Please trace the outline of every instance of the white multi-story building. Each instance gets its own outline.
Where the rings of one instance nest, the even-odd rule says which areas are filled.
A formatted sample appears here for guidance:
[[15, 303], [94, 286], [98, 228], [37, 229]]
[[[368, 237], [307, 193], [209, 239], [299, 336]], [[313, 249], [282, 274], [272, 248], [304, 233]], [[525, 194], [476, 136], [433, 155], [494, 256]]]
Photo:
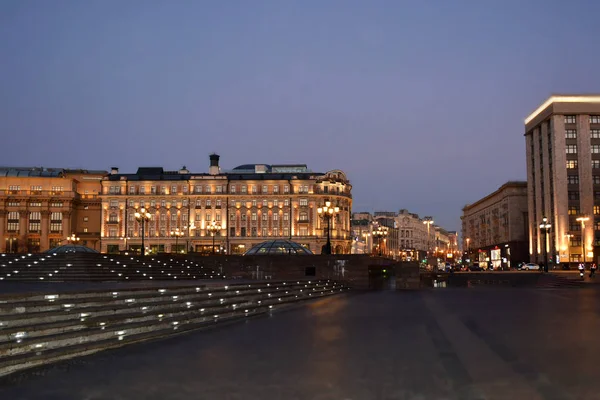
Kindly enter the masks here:
[[[534, 262], [542, 262], [547, 251], [549, 260], [564, 262], [598, 261], [600, 237], [600, 95], [554, 95], [549, 98], [525, 119], [526, 157], [527, 162], [529, 246], [530, 259]], [[539, 229], [545, 217], [549, 229]]]

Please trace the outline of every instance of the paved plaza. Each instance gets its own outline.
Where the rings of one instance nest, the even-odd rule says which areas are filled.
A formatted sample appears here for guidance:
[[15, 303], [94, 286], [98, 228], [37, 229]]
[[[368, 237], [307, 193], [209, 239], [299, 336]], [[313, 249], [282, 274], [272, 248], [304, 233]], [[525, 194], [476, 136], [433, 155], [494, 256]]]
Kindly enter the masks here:
[[600, 349], [597, 338], [600, 333], [600, 291], [594, 288], [560, 290], [494, 288], [446, 289], [405, 292], [382, 291], [328, 298], [296, 309], [209, 330], [201, 331], [155, 342], [139, 344], [15, 375], [0, 381], [0, 399], [161, 399], [284, 399], [337, 400], [388, 399], [502, 399], [519, 400], [600, 399]]

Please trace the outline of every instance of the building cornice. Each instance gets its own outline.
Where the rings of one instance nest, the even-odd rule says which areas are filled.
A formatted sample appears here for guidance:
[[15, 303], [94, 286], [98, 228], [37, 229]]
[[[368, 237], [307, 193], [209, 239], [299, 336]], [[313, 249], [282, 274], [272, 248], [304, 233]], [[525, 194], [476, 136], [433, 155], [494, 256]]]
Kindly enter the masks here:
[[524, 121], [525, 125], [528, 124], [545, 110], [549, 107], [555, 103], [600, 103], [600, 94], [590, 94], [588, 95], [552, 95], [534, 111], [526, 117]]

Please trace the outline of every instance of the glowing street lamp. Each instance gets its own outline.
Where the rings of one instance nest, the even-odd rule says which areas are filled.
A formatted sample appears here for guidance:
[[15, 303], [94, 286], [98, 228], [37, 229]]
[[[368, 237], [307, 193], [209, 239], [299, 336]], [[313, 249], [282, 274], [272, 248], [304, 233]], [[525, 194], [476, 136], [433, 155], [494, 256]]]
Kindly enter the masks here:
[[548, 273], [548, 245], [547, 240], [548, 232], [551, 228], [552, 225], [549, 223], [547, 218], [543, 216], [542, 222], [539, 226], [540, 230], [544, 232], [544, 252], [545, 258], [544, 271]]
[[584, 229], [585, 231], [585, 221], [589, 221], [589, 217], [582, 216], [577, 218], [576, 217], [576, 221], [581, 222], [581, 245], [582, 249], [583, 263], [585, 269], [586, 257], [584, 244], [585, 242], [585, 237], [584, 239], [585, 234]]
[[151, 214], [144, 208], [142, 208], [138, 211], [140, 212], [136, 211], [134, 215], [136, 219], [140, 224], [141, 222], [142, 232], [142, 240], [141, 247], [142, 245], [141, 255], [145, 257], [145, 246], [144, 242], [145, 234], [145, 226], [150, 219], [151, 221]]
[[339, 207], [332, 207], [330, 201], [326, 201], [323, 207], [317, 207], [317, 213], [323, 218], [327, 220], [327, 242], [323, 254], [332, 254], [331, 244], [330, 237], [331, 224], [331, 220], [339, 211]]
[[378, 255], [380, 256], [382, 255], [381, 240], [381, 239], [387, 237], [388, 233], [387, 227], [378, 226], [378, 228], [377, 229], [373, 231], [373, 236], [378, 238]]
[[216, 233], [221, 231], [220, 230], [222, 229], [220, 223], [219, 225], [216, 221], [212, 221], [210, 225], [207, 226], [207, 230], [212, 234], [212, 253], [214, 256], [215, 252], [215, 237]]
[[176, 228], [175, 230], [170, 232], [171, 237], [175, 237], [176, 243], [175, 248], [177, 253], [178, 245], [178, 238], [184, 236], [184, 232], [179, 229], [180, 228]]
[[429, 255], [430, 247], [430, 227], [434, 222], [432, 217], [428, 216], [429, 217], [425, 217], [423, 223], [427, 225], [427, 252]]
[[127, 244], [129, 237], [128, 237], [124, 236], [126, 237], [122, 237], [119, 239], [124, 240], [125, 250], [126, 252], [128, 249]]
[[568, 259], [567, 265], [570, 265], [571, 257], [570, 258], [571, 253], [570, 248], [571, 242], [571, 238], [575, 235], [570, 234], [566, 234], [564, 235], [567, 239], [567, 261]]
[[65, 239], [70, 242], [70, 243], [74, 245], [77, 244], [80, 240], [79, 236], [78, 238], [74, 233], [72, 234]]

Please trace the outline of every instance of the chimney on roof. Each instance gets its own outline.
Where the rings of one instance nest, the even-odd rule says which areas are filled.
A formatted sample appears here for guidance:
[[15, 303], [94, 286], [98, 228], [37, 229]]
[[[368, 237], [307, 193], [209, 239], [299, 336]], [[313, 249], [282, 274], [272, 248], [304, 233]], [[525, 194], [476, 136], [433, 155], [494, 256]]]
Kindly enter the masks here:
[[212, 175], [217, 175], [220, 173], [219, 162], [220, 156], [214, 153], [209, 156], [210, 160], [209, 174]]
[[111, 175], [113, 175], [118, 174], [119, 170], [119, 168], [117, 167], [111, 167]]

